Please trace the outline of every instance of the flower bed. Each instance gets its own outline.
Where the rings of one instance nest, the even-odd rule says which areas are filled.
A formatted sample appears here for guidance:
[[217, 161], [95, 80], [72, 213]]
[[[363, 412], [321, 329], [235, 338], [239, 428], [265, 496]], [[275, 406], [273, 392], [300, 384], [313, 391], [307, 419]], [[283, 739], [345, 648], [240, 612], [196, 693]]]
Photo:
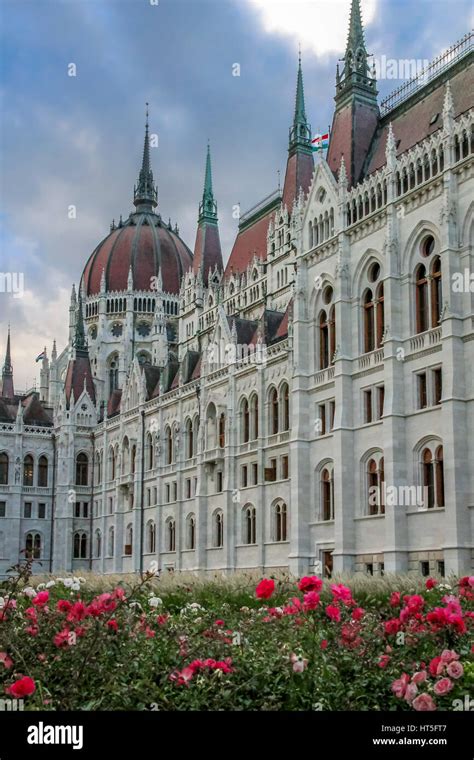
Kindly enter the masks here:
[[17, 569], [16, 577], [0, 585], [0, 688], [7, 699], [20, 699], [25, 710], [146, 710], [462, 710], [474, 695], [473, 628], [474, 577], [438, 582], [430, 578], [424, 585], [404, 579], [401, 591], [381, 592], [367, 584], [326, 582], [312, 576], [299, 581], [263, 579], [256, 585], [244, 578], [239, 582], [186, 584], [176, 578], [173, 586], [148, 576], [132, 585], [120, 584], [96, 594], [89, 582], [79, 578], [58, 578], [36, 586], [25, 567]]

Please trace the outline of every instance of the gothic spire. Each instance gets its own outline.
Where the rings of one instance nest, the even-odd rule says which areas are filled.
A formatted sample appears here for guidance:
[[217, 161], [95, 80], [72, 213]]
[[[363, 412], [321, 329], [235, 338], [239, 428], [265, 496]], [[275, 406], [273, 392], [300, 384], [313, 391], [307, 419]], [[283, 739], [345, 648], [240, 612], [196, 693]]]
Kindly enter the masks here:
[[151, 168], [150, 155], [148, 111], [148, 103], [146, 103], [146, 119], [144, 144], [142, 162], [142, 166], [140, 170], [137, 183], [134, 189], [134, 202], [137, 212], [145, 212], [152, 213], [157, 204], [157, 188], [154, 182], [153, 173]]
[[202, 201], [199, 206], [199, 224], [206, 221], [217, 223], [217, 204], [214, 198], [213, 191], [210, 146], [208, 142], [207, 151], [204, 187]]
[[10, 326], [8, 326], [8, 333], [6, 351], [2, 374], [2, 397], [12, 399], [14, 398], [13, 369], [11, 361], [10, 336]]
[[343, 66], [342, 73], [337, 72], [336, 83], [337, 92], [335, 97], [339, 101], [356, 92], [363, 94], [371, 101], [376, 100], [376, 80], [369, 66], [369, 55], [366, 48], [360, 8], [360, 0], [352, 0], [346, 49], [343, 59]]
[[290, 155], [298, 150], [302, 152], [312, 153], [311, 148], [311, 129], [306, 116], [304, 94], [303, 78], [301, 60], [301, 55], [300, 53], [298, 67], [294, 117], [292, 127], [290, 128], [289, 141], [289, 147]]
[[78, 290], [77, 313], [75, 328], [75, 336], [73, 344], [76, 351], [76, 355], [81, 352], [87, 352], [87, 345], [85, 335], [82, 307], [82, 291], [80, 287]]

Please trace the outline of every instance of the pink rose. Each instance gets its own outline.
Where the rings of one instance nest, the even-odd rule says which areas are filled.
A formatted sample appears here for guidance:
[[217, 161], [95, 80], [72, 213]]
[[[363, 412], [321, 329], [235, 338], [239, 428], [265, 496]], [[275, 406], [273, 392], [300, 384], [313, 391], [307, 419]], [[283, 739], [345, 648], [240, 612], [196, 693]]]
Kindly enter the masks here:
[[330, 619], [334, 621], [339, 622], [341, 618], [341, 614], [339, 608], [335, 605], [328, 605], [326, 608], [326, 613]]
[[310, 591], [304, 595], [304, 605], [307, 610], [312, 610], [316, 609], [319, 603], [320, 599], [320, 595], [315, 591]]
[[402, 698], [405, 694], [407, 686], [409, 682], [409, 677], [407, 674], [403, 674], [400, 679], [395, 680], [392, 684], [392, 691], [398, 698]]
[[419, 671], [415, 673], [412, 677], [412, 683], [419, 684], [427, 680], [427, 673], [424, 669], [423, 671]]
[[415, 698], [412, 703], [412, 707], [417, 711], [434, 711], [437, 709], [435, 704], [431, 696], [426, 693], [422, 693]]
[[438, 696], [442, 696], [450, 692], [453, 688], [453, 684], [450, 679], [445, 677], [436, 682], [434, 686], [434, 691]]
[[410, 683], [406, 688], [406, 690], [404, 695], [404, 699], [409, 703], [411, 703], [417, 695], [418, 691], [417, 685], [414, 683]]
[[317, 592], [322, 589], [323, 583], [321, 579], [316, 576], [308, 576], [301, 578], [298, 584], [299, 590], [303, 592], [308, 592], [313, 591]]
[[453, 661], [448, 664], [447, 669], [447, 674], [452, 678], [457, 679], [463, 676], [464, 670], [463, 665], [457, 661]]
[[449, 663], [454, 660], [459, 660], [459, 655], [453, 650], [449, 650], [445, 649], [441, 654], [441, 661], [445, 663]]
[[32, 603], [37, 606], [42, 606], [46, 604], [48, 602], [49, 598], [49, 592], [47, 591], [41, 591], [32, 599]]

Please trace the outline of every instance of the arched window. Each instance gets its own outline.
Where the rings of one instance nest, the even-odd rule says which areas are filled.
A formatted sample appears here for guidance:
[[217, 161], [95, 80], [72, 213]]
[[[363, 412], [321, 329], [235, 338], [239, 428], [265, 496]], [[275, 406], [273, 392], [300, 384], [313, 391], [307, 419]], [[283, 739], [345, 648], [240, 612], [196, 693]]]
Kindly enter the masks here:
[[147, 525], [147, 530], [146, 551], [149, 553], [155, 553], [156, 549], [156, 526], [154, 521], [149, 521]]
[[152, 433], [148, 433], [147, 438], [147, 460], [148, 470], [153, 469], [154, 463], [154, 453], [153, 438], [151, 434]]
[[195, 550], [196, 528], [196, 522], [194, 514], [189, 514], [186, 520], [186, 548], [190, 550]]
[[165, 444], [166, 460], [166, 464], [171, 464], [173, 461], [173, 448], [172, 433], [171, 429], [168, 425], [165, 430]]
[[186, 425], [186, 458], [191, 459], [194, 453], [194, 438], [193, 423], [191, 419], [188, 419]]
[[112, 357], [109, 363], [109, 396], [119, 387], [119, 382], [118, 357]]
[[131, 452], [131, 463], [130, 470], [131, 474], [135, 474], [136, 464], [136, 446], [135, 443], [132, 447]]
[[365, 353], [373, 351], [375, 347], [374, 315], [374, 303], [372, 290], [368, 289], [365, 294], [364, 299], [364, 349]]
[[173, 519], [169, 519], [167, 523], [167, 551], [172, 552], [176, 551], [175, 532], [175, 522]]
[[126, 528], [125, 535], [125, 541], [124, 552], [125, 556], [132, 556], [133, 552], [133, 527], [131, 523], [129, 523]]
[[101, 464], [102, 466], [102, 459], [101, 452], [98, 451], [96, 454], [95, 461], [95, 482], [97, 486], [101, 483], [102, 469]]
[[218, 426], [218, 440], [220, 449], [225, 447], [225, 414], [221, 413], [219, 417]]
[[325, 467], [321, 473], [321, 517], [323, 521], [327, 521], [334, 520], [334, 505], [333, 482], [333, 474], [331, 468]]
[[426, 270], [425, 265], [421, 264], [417, 267], [415, 276], [416, 284], [416, 329], [417, 333], [425, 332], [428, 328], [428, 282], [426, 274]]
[[25, 547], [25, 554], [27, 558], [32, 559], [41, 559], [42, 546], [41, 535], [37, 533], [30, 532], [26, 534]]
[[285, 431], [289, 430], [290, 426], [289, 403], [289, 388], [287, 383], [284, 383], [280, 390], [280, 396], [282, 407], [282, 430]]
[[444, 472], [443, 451], [443, 446], [439, 446], [436, 450], [435, 455], [435, 470], [436, 492], [436, 505], [440, 508], [445, 506]]
[[431, 325], [433, 329], [438, 325], [441, 317], [442, 299], [441, 261], [439, 256], [436, 256], [433, 261], [431, 272]]
[[251, 398], [250, 405], [250, 431], [251, 439], [254, 440], [258, 438], [259, 432], [259, 410], [258, 397], [255, 393]]
[[256, 544], [256, 508], [252, 505], [248, 505], [244, 507], [243, 514], [243, 539], [242, 543], [247, 544]]
[[273, 525], [273, 540], [277, 542], [283, 542], [287, 540], [287, 505], [283, 502], [279, 502], [274, 506]]
[[329, 365], [329, 325], [326, 312], [324, 310], [320, 312], [319, 323], [319, 369], [326, 369]]
[[425, 490], [424, 504], [426, 508], [433, 508], [435, 505], [435, 495], [433, 458], [430, 450], [427, 447], [422, 454], [423, 486]]
[[385, 514], [384, 486], [384, 458], [378, 454], [369, 459], [367, 463], [367, 514], [372, 515]]
[[73, 559], [83, 559], [87, 558], [87, 534], [84, 532], [75, 532], [73, 538]]
[[114, 557], [115, 541], [115, 533], [114, 528], [112, 525], [109, 529], [108, 540], [108, 553], [110, 557]]
[[88, 486], [88, 456], [82, 452], [77, 455], [76, 460], [76, 485], [83, 486]]
[[242, 442], [244, 443], [249, 441], [250, 435], [250, 417], [248, 400], [244, 399], [242, 402]]
[[0, 455], [0, 485], [7, 485], [9, 480], [9, 459], [7, 453], [3, 452]]
[[23, 486], [33, 486], [34, 468], [34, 463], [32, 455], [25, 455], [23, 463]]
[[48, 487], [48, 461], [46, 456], [42, 455], [38, 461], [38, 487]]
[[381, 282], [377, 289], [376, 296], [376, 347], [380, 348], [382, 345], [385, 327], [384, 322], [384, 286]]
[[278, 433], [279, 427], [279, 421], [278, 394], [276, 388], [272, 388], [269, 395], [269, 410], [270, 414], [269, 418], [270, 422], [270, 434], [274, 434]]
[[95, 534], [95, 555], [96, 559], [101, 557], [102, 547], [102, 540], [101, 531], [96, 529]]
[[214, 527], [213, 544], [214, 548], [219, 548], [223, 547], [224, 541], [224, 519], [222, 511], [217, 511], [214, 515]]
[[109, 474], [110, 480], [115, 480], [116, 474], [116, 460], [115, 451], [113, 447], [111, 447], [109, 451]]

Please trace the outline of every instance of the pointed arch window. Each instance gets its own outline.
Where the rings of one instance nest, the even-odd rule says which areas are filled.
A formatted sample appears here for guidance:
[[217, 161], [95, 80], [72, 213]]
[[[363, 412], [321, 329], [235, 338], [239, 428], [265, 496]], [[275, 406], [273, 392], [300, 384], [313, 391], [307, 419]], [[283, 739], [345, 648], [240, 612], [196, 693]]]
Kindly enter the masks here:
[[250, 416], [248, 400], [244, 399], [242, 403], [242, 442], [245, 443], [249, 441], [250, 435]]
[[77, 455], [76, 462], [76, 485], [83, 486], [88, 486], [88, 456], [82, 452]]
[[188, 419], [186, 425], [186, 458], [189, 459], [193, 457], [194, 451], [194, 438], [193, 423], [191, 419]]
[[416, 284], [416, 329], [417, 333], [425, 332], [428, 328], [428, 283], [425, 266], [421, 263], [417, 268], [415, 276]]
[[0, 455], [0, 485], [7, 485], [9, 480], [9, 458], [7, 452], [2, 452]]
[[213, 544], [214, 548], [222, 548], [224, 543], [224, 517], [222, 511], [217, 511], [214, 516], [214, 537]]
[[87, 559], [87, 534], [84, 532], [75, 532], [73, 539], [73, 559]]
[[256, 394], [252, 396], [250, 404], [250, 416], [251, 414], [250, 427], [251, 437], [253, 441], [258, 438], [259, 432], [259, 406], [258, 397]]
[[428, 448], [423, 451], [422, 458], [423, 486], [425, 490], [425, 507], [429, 509], [435, 507], [435, 491], [434, 470], [433, 459], [431, 451]]
[[220, 449], [225, 447], [225, 420], [226, 422], [225, 414], [221, 413], [219, 417], [218, 424], [218, 440]]
[[256, 508], [252, 505], [247, 505], [244, 509], [243, 532], [243, 543], [250, 545], [256, 543]]
[[127, 525], [125, 532], [125, 536], [124, 555], [127, 556], [132, 556], [133, 552], [133, 527], [131, 523]]
[[320, 360], [319, 364], [321, 369], [326, 369], [329, 365], [329, 325], [326, 312], [324, 310], [320, 312], [319, 325], [319, 344], [320, 350], [319, 354]]
[[26, 534], [25, 547], [25, 553], [27, 558], [32, 559], [41, 559], [42, 545], [41, 535], [38, 533], [30, 532]]
[[196, 522], [194, 514], [190, 514], [192, 515], [188, 515], [186, 522], [186, 548], [189, 550], [194, 550], [195, 548], [196, 526]]
[[48, 460], [46, 456], [42, 454], [38, 461], [38, 487], [48, 487]]
[[383, 339], [385, 326], [384, 311], [384, 286], [381, 282], [377, 289], [376, 298], [376, 347], [379, 348], [382, 346]]
[[173, 449], [172, 434], [171, 429], [168, 425], [165, 430], [165, 442], [166, 460], [166, 464], [171, 464], [173, 461]]
[[287, 507], [285, 502], [278, 502], [274, 508], [273, 522], [274, 524], [274, 541], [279, 542], [283, 542], [287, 540]]
[[367, 464], [367, 504], [367, 515], [376, 515], [385, 513], [384, 489], [384, 458], [378, 454], [377, 456], [370, 458]]
[[442, 287], [441, 264], [441, 260], [439, 256], [436, 256], [433, 261], [431, 272], [431, 324], [432, 328], [436, 327], [439, 323], [441, 317], [442, 301]]
[[101, 557], [102, 549], [102, 537], [101, 532], [100, 530], [96, 530], [95, 535], [95, 555], [96, 559]]
[[34, 470], [34, 461], [32, 455], [25, 455], [23, 462], [23, 486], [33, 486]]
[[287, 383], [285, 382], [281, 388], [280, 395], [282, 406], [282, 430], [285, 431], [289, 430], [290, 426], [289, 400], [289, 388]]
[[146, 549], [148, 553], [155, 553], [156, 549], [156, 526], [154, 521], [150, 521], [147, 525], [147, 534]]
[[279, 427], [279, 417], [278, 398], [278, 394], [276, 388], [272, 388], [270, 392], [269, 398], [270, 414], [270, 434], [274, 434], [278, 433]]
[[167, 551], [172, 552], [176, 551], [176, 540], [175, 542], [176, 532], [175, 522], [173, 519], [169, 519], [167, 523]]
[[333, 477], [332, 470], [326, 466], [321, 473], [321, 517], [323, 521], [329, 521], [334, 520], [334, 505], [333, 482]]
[[154, 453], [153, 438], [151, 433], [148, 433], [147, 438], [147, 462], [149, 470], [153, 469], [154, 465]]
[[374, 302], [372, 290], [368, 289], [365, 294], [364, 301], [364, 349], [365, 353], [373, 351], [375, 347], [374, 315]]
[[110, 557], [114, 557], [115, 541], [115, 533], [114, 528], [112, 525], [109, 530], [108, 543], [108, 553]]

